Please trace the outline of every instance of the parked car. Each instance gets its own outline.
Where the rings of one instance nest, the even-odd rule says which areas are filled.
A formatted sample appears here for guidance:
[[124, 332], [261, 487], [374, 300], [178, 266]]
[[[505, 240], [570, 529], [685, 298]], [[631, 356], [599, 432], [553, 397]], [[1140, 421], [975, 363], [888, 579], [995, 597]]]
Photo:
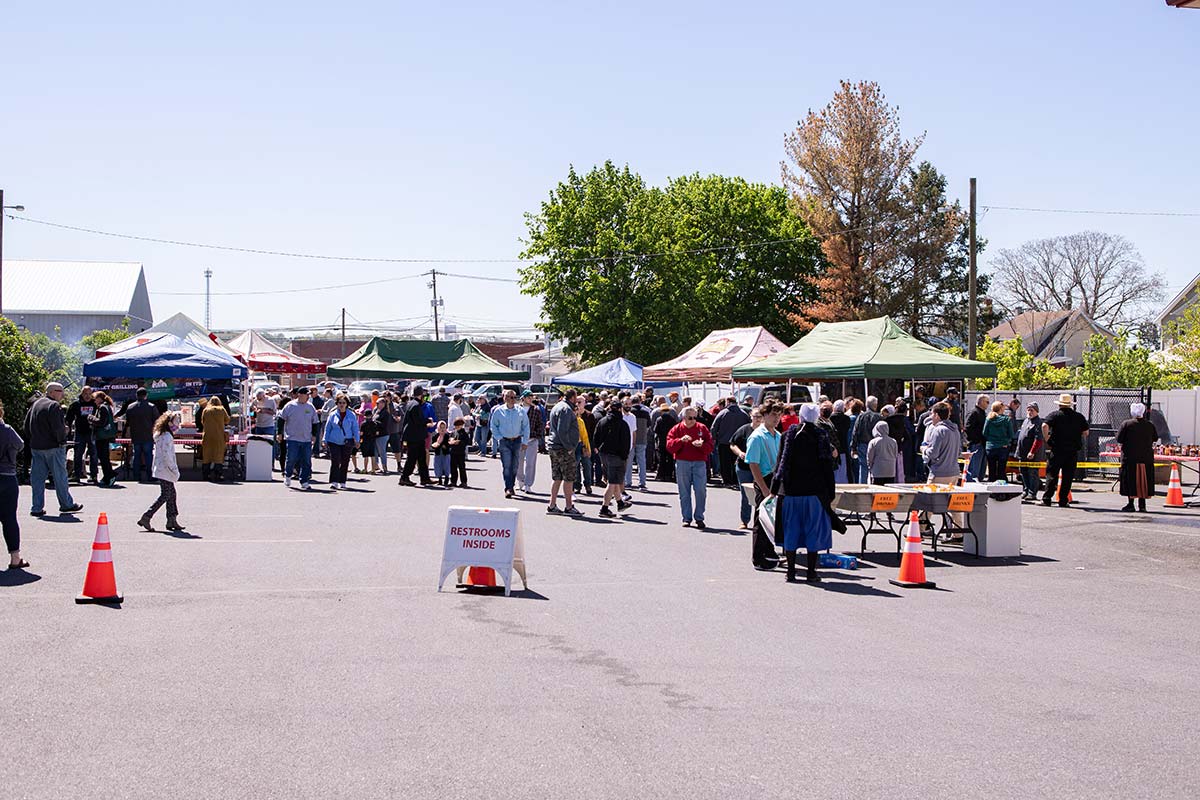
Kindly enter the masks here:
[[813, 402], [813, 396], [809, 384], [792, 383], [790, 398], [788, 396], [787, 383], [762, 385], [752, 384], [742, 386], [736, 394], [740, 403], [749, 398], [751, 405], [757, 405], [768, 399], [780, 400], [790, 404], [805, 403]]
[[358, 380], [350, 384], [346, 391], [352, 406], [356, 408], [363, 403], [364, 398], [377, 391], [381, 393], [388, 390], [388, 383], [383, 380], [369, 380]]
[[529, 384], [524, 387], [533, 392], [533, 394], [541, 398], [548, 406], [552, 406], [557, 403], [561, 395], [561, 390], [554, 386], [549, 384]]
[[522, 384], [516, 383], [490, 383], [483, 383], [472, 391], [470, 396], [477, 401], [481, 399], [491, 400], [489, 399], [501, 396], [503, 391], [510, 389], [514, 390], [519, 395], [524, 388]]

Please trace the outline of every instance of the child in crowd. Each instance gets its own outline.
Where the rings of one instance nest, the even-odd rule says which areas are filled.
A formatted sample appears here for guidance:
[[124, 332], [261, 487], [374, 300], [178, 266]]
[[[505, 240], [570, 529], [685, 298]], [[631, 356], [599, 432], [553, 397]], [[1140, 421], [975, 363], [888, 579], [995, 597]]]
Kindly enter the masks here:
[[434, 477], [438, 485], [448, 486], [450, 477], [450, 437], [447, 430], [446, 421], [438, 421], [436, 432], [432, 434], [430, 444], [434, 462]]
[[148, 531], [153, 531], [151, 520], [157, 510], [165, 504], [167, 517], [166, 529], [172, 531], [183, 531], [184, 527], [178, 520], [177, 494], [175, 484], [180, 477], [176, 456], [173, 436], [179, 429], [178, 421], [174, 413], [169, 412], [161, 415], [153, 425], [154, 449], [152, 475], [159, 483], [160, 494], [138, 521], [138, 525]]
[[376, 452], [376, 442], [379, 432], [379, 428], [370, 409], [365, 409], [360, 426], [360, 443], [359, 447], [363, 456], [363, 468], [369, 474], [378, 474], [378, 464]]
[[468, 447], [472, 438], [471, 434], [466, 428], [464, 418], [457, 418], [454, 423], [454, 430], [450, 437], [449, 458], [449, 486], [453, 487], [457, 485], [466, 488], [467, 482], [466, 464]]
[[868, 445], [867, 460], [870, 479], [872, 484], [885, 485], [895, 481], [896, 476], [898, 444], [889, 434], [889, 427], [886, 421], [880, 420], [873, 428], [873, 437]]

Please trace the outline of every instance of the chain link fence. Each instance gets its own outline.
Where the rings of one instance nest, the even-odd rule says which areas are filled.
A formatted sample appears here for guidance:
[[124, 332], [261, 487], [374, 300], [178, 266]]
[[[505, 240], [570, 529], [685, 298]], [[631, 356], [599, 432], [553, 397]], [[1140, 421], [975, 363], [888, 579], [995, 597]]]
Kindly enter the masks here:
[[[1073, 398], [1075, 410], [1084, 415], [1090, 425], [1085, 458], [1082, 454], [1080, 460], [1097, 461], [1100, 454], [1115, 437], [1117, 430], [1124, 421], [1130, 418], [1130, 403], [1141, 402], [1150, 405], [1149, 390], [1140, 388], [1087, 388], [1064, 391]], [[964, 393], [964, 417], [976, 404], [980, 396], [987, 395], [993, 402], [999, 400], [1007, 404], [1015, 397], [1021, 403], [1020, 418], [1024, 420], [1026, 404], [1036, 401], [1042, 418], [1058, 408], [1057, 401], [1064, 390], [1000, 390], [995, 392], [969, 391]], [[1080, 476], [1085, 477], [1089, 470], [1080, 470]]]

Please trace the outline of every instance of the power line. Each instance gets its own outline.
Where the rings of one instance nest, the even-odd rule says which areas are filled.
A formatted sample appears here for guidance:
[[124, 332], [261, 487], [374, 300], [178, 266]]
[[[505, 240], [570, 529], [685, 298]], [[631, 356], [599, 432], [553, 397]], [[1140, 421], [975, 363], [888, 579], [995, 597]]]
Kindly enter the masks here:
[[[246, 291], [212, 292], [212, 296], [252, 296], [290, 294], [359, 287], [383, 284], [406, 280], [420, 277], [428, 273], [415, 274], [362, 282], [302, 288], [270, 290]], [[164, 296], [205, 296], [206, 292], [166, 292], [156, 291], [149, 294]]]
[[[448, 264], [471, 264], [475, 263], [514, 264], [537, 263], [540, 259], [533, 258], [434, 258], [345, 256], [295, 252], [186, 241], [106, 231], [11, 214], [5, 214], [9, 219], [95, 235], [153, 243], [261, 255], [322, 260], [375, 263]], [[810, 232], [800, 236], [779, 239], [711, 246], [699, 248], [642, 253], [630, 251], [616, 251], [606, 255], [557, 260], [556, 263], [593, 263], [623, 257], [648, 257], [696, 255], [733, 250], [746, 250], [831, 237], [870, 229], [877, 226], [873, 224], [846, 229], [822, 235]], [[515, 283], [516, 279], [500, 278], [452, 273], [438, 273], [459, 278]]]
[[1191, 218], [1200, 217], [1200, 212], [1141, 211], [1107, 210], [1092, 210], [1022, 207], [990, 205], [981, 207], [987, 210], [1007, 211], [1037, 213], [1051, 213], [1093, 215], [1124, 216], [1169, 217], [1186, 217]]
[[10, 214], [5, 214], [9, 219], [62, 229], [102, 236], [160, 244], [261, 255], [336, 261], [376, 263], [519, 263], [533, 259], [477, 259], [399, 258], [344, 256], [293, 252], [186, 241], [112, 232]]

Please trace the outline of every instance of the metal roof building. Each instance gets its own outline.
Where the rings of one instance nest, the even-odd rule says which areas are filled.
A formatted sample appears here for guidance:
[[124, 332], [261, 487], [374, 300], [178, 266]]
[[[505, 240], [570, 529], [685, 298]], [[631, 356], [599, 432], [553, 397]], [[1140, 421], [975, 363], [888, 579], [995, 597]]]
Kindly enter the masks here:
[[142, 264], [131, 262], [98, 262], [19, 260], [6, 260], [3, 264], [3, 314], [20, 327], [73, 343], [96, 330], [118, 326], [128, 316], [130, 332], [140, 332], [154, 325]]

